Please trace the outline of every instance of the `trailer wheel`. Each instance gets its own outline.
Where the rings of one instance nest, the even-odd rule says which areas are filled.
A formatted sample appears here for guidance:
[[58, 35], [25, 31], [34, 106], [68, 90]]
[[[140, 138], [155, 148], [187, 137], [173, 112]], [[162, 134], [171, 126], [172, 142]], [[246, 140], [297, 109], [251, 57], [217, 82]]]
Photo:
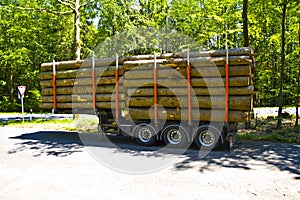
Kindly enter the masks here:
[[145, 146], [149, 146], [153, 145], [156, 141], [157, 132], [155, 128], [152, 126], [148, 124], [141, 124], [137, 126], [134, 131], [135, 140], [140, 144]]
[[188, 134], [187, 130], [183, 127], [179, 125], [170, 125], [165, 128], [162, 133], [162, 138], [165, 144], [169, 145], [167, 146], [178, 148], [189, 147], [189, 141]]
[[218, 146], [220, 143], [220, 138], [221, 134], [219, 130], [213, 127], [206, 125], [202, 126], [200, 126], [195, 133], [194, 141], [198, 148], [205, 150], [215, 150]]

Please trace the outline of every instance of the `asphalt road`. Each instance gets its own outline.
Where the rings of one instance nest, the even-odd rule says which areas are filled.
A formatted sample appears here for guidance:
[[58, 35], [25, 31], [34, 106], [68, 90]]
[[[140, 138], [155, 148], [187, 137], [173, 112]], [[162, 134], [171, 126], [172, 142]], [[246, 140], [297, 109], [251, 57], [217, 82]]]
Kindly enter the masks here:
[[[262, 142], [254, 142], [244, 141], [231, 152], [223, 150], [211, 152], [205, 157], [199, 156], [199, 151], [192, 148], [182, 154], [177, 154], [178, 150], [167, 149], [158, 153], [162, 146], [148, 147], [137, 146], [130, 138], [122, 137], [109, 137], [110, 142], [103, 140], [99, 140], [99, 136], [73, 132], [49, 131], [34, 129], [24, 129], [0, 127], [0, 199], [123, 199], [239, 199], [300, 199], [300, 145]], [[151, 173], [135, 174], [131, 172], [121, 172], [117, 169], [113, 169], [106, 163], [102, 163], [99, 157], [99, 152], [113, 157], [117, 155], [118, 160], [114, 160], [121, 168], [129, 163], [131, 159], [136, 158], [144, 163], [152, 159], [159, 161], [170, 159], [175, 160], [161, 169]], [[126, 154], [128, 161], [123, 163], [121, 154]], [[138, 170], [138, 166], [133, 165]]]

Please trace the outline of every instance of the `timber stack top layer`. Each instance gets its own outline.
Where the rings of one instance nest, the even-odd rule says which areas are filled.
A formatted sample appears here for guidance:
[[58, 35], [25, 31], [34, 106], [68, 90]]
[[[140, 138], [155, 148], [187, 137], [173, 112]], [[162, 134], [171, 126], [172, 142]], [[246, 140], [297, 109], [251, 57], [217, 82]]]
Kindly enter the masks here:
[[[177, 53], [154, 55], [143, 55], [127, 57], [74, 61], [68, 61], [49, 63], [42, 63], [41, 68], [40, 83], [42, 87], [42, 98], [41, 109], [46, 110], [54, 109], [59, 112], [93, 113], [95, 110], [99, 111], [104, 110], [118, 115], [119, 111], [125, 119], [140, 120], [158, 119], [177, 120], [224, 121], [227, 107], [229, 122], [247, 122], [253, 109], [253, 97], [254, 93], [253, 80], [253, 75], [255, 68], [252, 48], [238, 48], [228, 50], [228, 71], [226, 67], [227, 58], [225, 50]], [[151, 109], [155, 103], [160, 104], [156, 111], [156, 115]]]

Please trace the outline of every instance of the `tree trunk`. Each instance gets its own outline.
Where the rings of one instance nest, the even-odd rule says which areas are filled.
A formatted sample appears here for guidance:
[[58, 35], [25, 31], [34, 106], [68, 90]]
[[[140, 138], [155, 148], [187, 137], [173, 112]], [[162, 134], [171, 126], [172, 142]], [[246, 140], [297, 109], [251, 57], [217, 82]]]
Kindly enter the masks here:
[[[224, 78], [212, 77], [208, 77], [204, 78], [192, 78], [191, 81], [191, 86], [194, 87], [224, 87], [225, 83], [225, 79]], [[187, 85], [187, 80], [183, 78], [173, 77], [172, 78], [162, 79], [158, 79], [157, 82], [160, 85], [166, 87], [186, 87]], [[153, 87], [154, 81], [153, 83], [153, 79], [125, 79], [124, 82], [124, 86], [127, 87]], [[229, 85], [230, 87], [235, 86], [240, 87], [244, 86], [248, 86], [252, 83], [249, 77], [229, 77]], [[42, 81], [41, 82], [42, 87], [44, 83], [43, 81]], [[105, 76], [101, 79], [106, 78]]]
[[[77, 103], [79, 102], [76, 102], [72, 103], [57, 103], [57, 109], [61, 110], [68, 109], [93, 109], [93, 102], [89, 102], [81, 103], [83, 102]], [[107, 109], [111, 109], [115, 108], [115, 102], [97, 102], [96, 105], [97, 108]], [[49, 110], [53, 108], [53, 103], [42, 103], [41, 106], [42, 109], [47, 109]], [[125, 102], [119, 102], [119, 108], [125, 108]]]
[[[243, 21], [243, 33], [244, 47], [248, 47], [249, 45], [249, 41], [248, 24], [248, 0], [243, 0], [243, 11], [242, 15]], [[248, 122], [246, 123], [245, 124], [245, 128], [248, 129], [250, 125], [250, 123]]]
[[[191, 91], [193, 95], [199, 96], [220, 95], [225, 95], [225, 91], [224, 87], [209, 87], [211, 88], [203, 87], [193, 87]], [[158, 92], [157, 90], [159, 96], [185, 96], [187, 95], [187, 91], [186, 87], [175, 87], [173, 88], [158, 88]], [[127, 88], [127, 92], [128, 96], [133, 97], [144, 97], [148, 96], [153, 97], [154, 93], [153, 88]], [[230, 87], [229, 90], [229, 95], [253, 95], [254, 93], [254, 87], [252, 86], [249, 86], [245, 87]]]
[[[92, 78], [92, 69], [84, 68], [86, 69], [78, 69], [80, 70], [75, 69], [73, 70], [57, 71], [56, 76], [57, 79], [79, 78], [88, 77]], [[97, 68], [95, 70], [95, 74], [97, 78], [104, 77], [115, 76], [115, 66], [107, 66], [109, 67]], [[52, 79], [52, 75], [53, 73], [52, 71], [48, 71], [46, 72], [41, 72], [40, 75], [40, 80], [48, 80]], [[119, 71], [119, 75], [122, 76], [124, 73], [124, 69], [119, 66], [120, 67]]]
[[243, 0], [243, 12], [242, 16], [243, 20], [243, 34], [244, 42], [244, 46], [247, 47], [249, 46], [249, 41], [248, 26], [248, 0]]
[[[297, 87], [296, 102], [296, 119], [295, 126], [296, 128], [299, 124], [298, 120], [299, 122], [299, 101], [300, 85], [300, 68], [299, 66], [298, 68], [299, 72], [298, 70], [297, 84], [298, 82]], [[299, 65], [300, 66], [300, 62]]]
[[[220, 66], [224, 66], [226, 62], [226, 58], [225, 56], [223, 57], [197, 57], [191, 58], [190, 56], [190, 62], [192, 66], [197, 67], [205, 67]], [[156, 61], [158, 65], [161, 64], [167, 67], [171, 67], [175, 68], [182, 67], [186, 67], [187, 65], [187, 58], [173, 58], [169, 59], [157, 59]], [[130, 70], [134, 68], [139, 67], [140, 69], [147, 68], [153, 68], [153, 65], [154, 61], [152, 60], [141, 60], [139, 61], [127, 61], [123, 63], [125, 70]], [[248, 54], [247, 56], [229, 56], [229, 65], [248, 65], [252, 64], [251, 58]]]
[[[57, 90], [57, 95], [63, 95], [82, 94], [92, 94], [92, 84], [81, 87], [58, 87]], [[99, 94], [113, 94], [111, 93], [115, 92], [115, 85], [102, 85], [96, 88], [96, 93]], [[43, 97], [44, 96], [52, 96], [53, 94], [53, 88], [51, 87], [49, 88], [43, 88], [41, 93]], [[119, 87], [119, 92], [124, 92], [124, 88], [123, 87]]]
[[75, 42], [74, 40], [75, 48], [75, 58], [76, 60], [80, 60], [81, 43], [80, 36], [80, 10], [79, 12], [80, 6], [80, 0], [76, 0], [75, 4], [74, 17], [74, 26]]
[[287, 5], [288, 4], [284, 3], [282, 9], [282, 22], [281, 27], [282, 25], [281, 45], [281, 60], [280, 77], [280, 84], [279, 101], [278, 118], [277, 127], [279, 130], [282, 126], [282, 116], [283, 98], [283, 86], [284, 78], [285, 60], [285, 25], [286, 13]]
[[12, 103], [14, 101], [14, 97], [13, 92], [14, 92], [13, 81], [14, 78], [12, 66], [10, 64], [9, 71], [9, 81], [8, 85], [9, 89], [8, 87], [9, 91], [9, 101]]
[[[300, 95], [299, 97], [300, 93], [300, 59], [299, 61], [298, 71], [297, 84], [297, 88], [296, 103], [296, 119], [295, 126], [296, 128], [299, 124], [299, 101]], [[299, 21], [298, 31], [299, 45], [299, 50], [300, 48], [300, 19]], [[300, 56], [300, 49], [299, 51], [299, 58]]]
[[[59, 87], [74, 87], [72, 86], [81, 87], [90, 87], [88, 86], [92, 85], [92, 79], [90, 78], [75, 78], [73, 79], [57, 79], [56, 82], [56, 86]], [[116, 77], [102, 77], [98, 80], [97, 78], [97, 85], [111, 85], [116, 83], [115, 78]], [[40, 85], [45, 88], [50, 87], [50, 89], [53, 85], [53, 84], [52, 80], [42, 80], [41, 82], [40, 80]]]
[[[192, 67], [191, 70], [191, 77], [214, 77], [225, 76], [225, 70], [223, 66], [221, 67], [200, 67], [196, 68]], [[187, 77], [187, 73], [185, 68], [177, 69], [176, 70], [172, 68], [166, 67], [158, 67], [157, 70], [157, 74], [158, 78], [162, 78], [183, 77]], [[125, 78], [128, 79], [139, 79], [152, 78], [153, 80], [153, 71], [152, 67], [147, 69], [142, 69], [144, 70], [137, 69], [133, 69], [125, 73]], [[234, 76], [250, 76], [251, 74], [251, 66], [249, 65], [240, 65], [236, 66], [231, 66], [229, 69], [229, 76], [233, 77]]]
[[[223, 122], [225, 118], [225, 112], [224, 110], [214, 109], [213, 110], [207, 109], [200, 109], [199, 112], [192, 112], [192, 120], [205, 121], [210, 121], [214, 122], [219, 121]], [[165, 109], [159, 109], [158, 114], [158, 119], [177, 120], [188, 120], [188, 109], [174, 109], [169, 108]], [[154, 110], [152, 110], [148, 108], [128, 108], [125, 113], [125, 119], [141, 120], [145, 120], [154, 119]], [[244, 122], [248, 121], [248, 116], [245, 112], [241, 111], [229, 111], [229, 121], [232, 122]]]
[[[56, 98], [58, 103], [78, 103], [83, 102], [81, 103], [92, 102], [93, 100], [93, 95], [91, 94], [73, 94], [71, 95], [58, 95]], [[96, 97], [96, 101], [99, 102], [106, 102], [115, 101], [115, 95], [109, 94], [97, 94]], [[53, 103], [53, 96], [42, 96], [42, 102], [45, 103]], [[126, 98], [124, 93], [119, 93], [119, 100], [124, 101], [125, 99]]]
[[[212, 108], [225, 109], [225, 97], [223, 96], [200, 96], [196, 97], [192, 97], [192, 107], [195, 108]], [[248, 96], [229, 96], [229, 109], [234, 110], [246, 111], [250, 111], [252, 108], [251, 103], [252, 99], [250, 95]], [[166, 97], [159, 97], [158, 100], [158, 104], [166, 108], [187, 108], [188, 106], [188, 101], [187, 97], [168, 97], [164, 96]], [[152, 97], [132, 97], [127, 99], [126, 105], [132, 107], [150, 107], [155, 104], [154, 103], [154, 98]]]

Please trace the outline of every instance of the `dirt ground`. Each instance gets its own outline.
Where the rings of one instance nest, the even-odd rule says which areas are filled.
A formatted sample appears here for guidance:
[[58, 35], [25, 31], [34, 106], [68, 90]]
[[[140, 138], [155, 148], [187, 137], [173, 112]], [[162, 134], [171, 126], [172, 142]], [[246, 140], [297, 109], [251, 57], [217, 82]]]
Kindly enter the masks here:
[[[199, 157], [199, 151], [192, 148], [183, 154], [177, 154], [170, 150], [166, 152], [160, 152], [159, 156], [155, 153], [161, 146], [151, 147], [142, 147], [134, 144], [130, 138], [115, 137], [109, 138], [118, 148], [113, 147], [105, 141], [95, 140], [94, 136], [71, 132], [0, 127], [0, 199], [7, 199], [107, 199], [216, 199], [300, 199], [300, 145], [276, 143], [244, 141], [232, 151], [218, 150], [210, 153], [204, 158]], [[164, 160], [174, 157], [174, 161], [162, 169], [154, 172], [141, 174], [125, 173], [115, 170], [100, 162], [90, 149], [101, 150], [112, 156], [126, 153], [129, 159], [134, 157], [146, 161], [153, 158], [156, 154], [157, 159]], [[119, 161], [120, 166], [126, 164]], [[85, 142], [81, 141], [84, 136]]]

